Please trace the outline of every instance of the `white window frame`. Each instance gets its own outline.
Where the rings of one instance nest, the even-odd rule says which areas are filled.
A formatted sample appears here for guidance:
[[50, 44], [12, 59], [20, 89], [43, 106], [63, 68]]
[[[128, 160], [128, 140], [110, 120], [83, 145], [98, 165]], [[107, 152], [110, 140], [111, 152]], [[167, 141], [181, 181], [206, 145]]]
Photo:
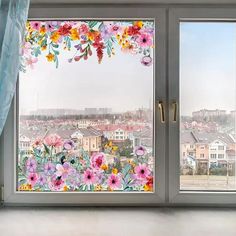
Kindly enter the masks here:
[[168, 90], [170, 106], [169, 127], [168, 137], [169, 153], [169, 203], [177, 205], [181, 204], [190, 205], [236, 205], [236, 192], [234, 191], [180, 191], [180, 175], [179, 171], [180, 163], [180, 126], [179, 111], [177, 122], [173, 122], [173, 115], [172, 102], [175, 101], [179, 104], [179, 93], [180, 89], [179, 72], [179, 26], [180, 21], [217, 21], [236, 22], [236, 8], [199, 8], [186, 8], [170, 9], [169, 14], [169, 30], [168, 65], [169, 79], [168, 84], [169, 90]]
[[[155, 154], [156, 158], [155, 163], [155, 181], [154, 192], [56, 192], [22, 192], [16, 191], [16, 162], [17, 158], [16, 149], [17, 140], [18, 106], [18, 99], [16, 95], [13, 101], [3, 133], [3, 144], [4, 148], [3, 152], [4, 160], [4, 205], [11, 205], [23, 204], [30, 205], [134, 205], [138, 206], [143, 205], [157, 205], [165, 202], [165, 191], [166, 187], [165, 176], [165, 140], [166, 124], [161, 122], [159, 114], [157, 114], [158, 110], [155, 105], [155, 124], [154, 128], [155, 136]], [[166, 11], [164, 8], [150, 7], [126, 6], [101, 6], [97, 7], [79, 6], [72, 7], [66, 6], [64, 7], [32, 7], [29, 11], [29, 19], [36, 19], [40, 20], [53, 19], [90, 19], [94, 18], [99, 19], [151, 19], [155, 20], [156, 29], [155, 38], [156, 41], [155, 45], [154, 84], [154, 104], [160, 100], [166, 103], [166, 48], [165, 41], [166, 33]]]

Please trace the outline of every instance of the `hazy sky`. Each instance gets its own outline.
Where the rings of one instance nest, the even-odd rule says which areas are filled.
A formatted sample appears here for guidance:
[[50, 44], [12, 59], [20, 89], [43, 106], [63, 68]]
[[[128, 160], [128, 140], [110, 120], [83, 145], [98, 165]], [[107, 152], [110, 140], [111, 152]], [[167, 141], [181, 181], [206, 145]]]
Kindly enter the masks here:
[[184, 115], [190, 115], [192, 111], [198, 110], [203, 108], [210, 109], [217, 109], [234, 110], [236, 102], [236, 23], [181, 23], [180, 44], [180, 66], [181, 90], [180, 94], [181, 113]]
[[[74, 54], [74, 50], [63, 52], [59, 57], [59, 68], [55, 69], [55, 64], [47, 62], [44, 55], [40, 57], [33, 70], [29, 69], [24, 73], [20, 73], [20, 103], [21, 111], [27, 112], [38, 109], [45, 108], [63, 108], [82, 109], [86, 107], [108, 107], [113, 109], [113, 111], [122, 111], [133, 110], [142, 107], [150, 107], [152, 99], [153, 66], [147, 67], [142, 65], [140, 62], [142, 55], [133, 55], [122, 52], [116, 48], [116, 55], [110, 58], [104, 53], [104, 57], [102, 63], [98, 64], [96, 55], [92, 56], [86, 61], [82, 60], [78, 62], [68, 63], [67, 59]], [[92, 52], [96, 54], [96, 50]]]
[[[33, 71], [29, 69], [26, 74], [20, 73], [20, 105], [22, 110], [27, 111], [45, 108], [67, 108], [82, 109], [86, 107], [109, 107], [116, 111], [121, 111], [132, 110], [141, 107], [149, 107], [152, 96], [153, 67], [145, 67], [140, 62], [141, 55], [132, 55], [124, 53], [117, 49], [116, 54], [113, 58], [104, 57], [102, 64], [98, 64], [96, 56], [94, 55], [86, 61], [75, 62], [70, 64], [67, 60], [74, 52], [67, 52], [60, 55], [58, 70], [53, 63], [48, 63], [43, 55], [40, 58]], [[190, 115], [193, 111], [205, 108], [210, 109], [222, 109], [231, 110], [235, 109], [236, 101], [236, 23], [181, 23], [180, 38], [180, 96], [181, 114], [186, 115]]]

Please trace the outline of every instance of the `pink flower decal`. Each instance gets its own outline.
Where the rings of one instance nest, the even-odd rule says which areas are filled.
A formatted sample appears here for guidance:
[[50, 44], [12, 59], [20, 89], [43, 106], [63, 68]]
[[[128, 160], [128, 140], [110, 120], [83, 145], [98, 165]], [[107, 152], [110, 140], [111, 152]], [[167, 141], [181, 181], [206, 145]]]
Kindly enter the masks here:
[[121, 180], [119, 176], [114, 174], [111, 174], [108, 179], [108, 185], [112, 190], [116, 189], [120, 189], [121, 187]]
[[140, 164], [139, 162], [139, 165], [135, 167], [135, 172], [138, 178], [142, 179], [146, 178], [150, 175], [150, 171], [147, 165], [145, 164]]
[[105, 162], [105, 155], [102, 153], [96, 153], [92, 155], [91, 159], [92, 163], [92, 167], [97, 169], [101, 167], [101, 164], [102, 166]]
[[36, 173], [30, 173], [28, 176], [28, 182], [33, 188], [34, 186], [37, 182], [38, 178], [38, 174]]
[[58, 147], [62, 146], [63, 143], [61, 137], [56, 134], [52, 134], [48, 136], [44, 139], [45, 144], [47, 144], [49, 146]]
[[90, 185], [95, 183], [96, 182], [96, 178], [95, 174], [92, 170], [88, 169], [84, 172], [83, 176], [83, 180], [86, 185]]
[[152, 39], [150, 35], [145, 33], [141, 34], [138, 38], [138, 43], [140, 46], [146, 48], [144, 47], [148, 47], [152, 46]]

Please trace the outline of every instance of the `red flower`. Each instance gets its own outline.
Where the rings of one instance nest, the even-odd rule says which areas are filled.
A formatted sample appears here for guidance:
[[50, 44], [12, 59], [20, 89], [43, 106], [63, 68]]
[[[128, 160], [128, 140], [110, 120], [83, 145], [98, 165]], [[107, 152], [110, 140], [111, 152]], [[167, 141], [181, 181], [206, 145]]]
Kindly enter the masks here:
[[129, 36], [140, 34], [139, 30], [141, 29], [137, 26], [129, 26], [127, 30], [128, 35], [131, 35]]
[[95, 42], [92, 44], [94, 48], [96, 48], [97, 55], [98, 59], [98, 63], [101, 63], [103, 56], [103, 50], [105, 47], [104, 48], [104, 43], [100, 41], [101, 39], [100, 35], [95, 38]]
[[62, 26], [61, 25], [58, 31], [59, 34], [63, 36], [69, 35], [70, 33], [71, 27], [72, 29], [71, 25], [65, 24]]
[[153, 177], [151, 176], [152, 177], [147, 177], [147, 181], [146, 185], [151, 189], [153, 188]]

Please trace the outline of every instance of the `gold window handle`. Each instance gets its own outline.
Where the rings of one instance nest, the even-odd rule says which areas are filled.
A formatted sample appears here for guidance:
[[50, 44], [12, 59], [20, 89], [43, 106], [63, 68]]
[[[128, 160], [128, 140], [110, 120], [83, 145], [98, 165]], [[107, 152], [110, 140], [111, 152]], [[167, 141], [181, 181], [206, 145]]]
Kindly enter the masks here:
[[173, 122], [177, 122], [177, 112], [178, 106], [176, 101], [174, 101], [173, 103], [172, 101], [173, 115]]
[[161, 123], [165, 123], [165, 119], [164, 108], [164, 102], [162, 101], [158, 101], [158, 106], [160, 113], [160, 117]]

